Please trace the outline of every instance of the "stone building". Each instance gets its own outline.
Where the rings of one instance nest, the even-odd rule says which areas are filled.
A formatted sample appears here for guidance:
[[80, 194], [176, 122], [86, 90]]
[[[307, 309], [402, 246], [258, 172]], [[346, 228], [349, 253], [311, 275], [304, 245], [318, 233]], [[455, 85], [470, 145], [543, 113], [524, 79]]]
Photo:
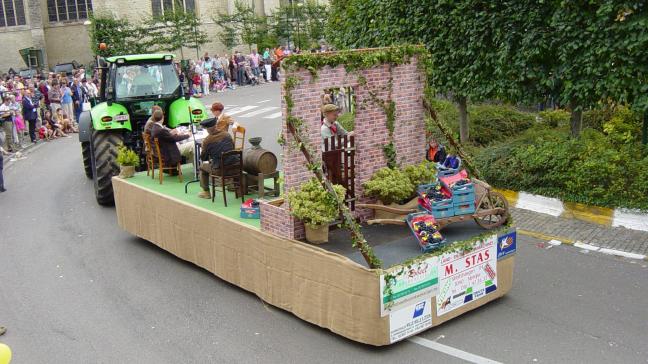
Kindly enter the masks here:
[[[169, 9], [175, 6], [182, 6], [188, 10], [194, 10], [201, 17], [204, 29], [212, 41], [201, 48], [201, 52], [219, 52], [224, 50], [217, 37], [218, 27], [211, 18], [221, 12], [228, 12], [234, 9], [235, 0], [1, 0], [0, 8], [0, 72], [5, 72], [10, 68], [17, 70], [27, 67], [19, 51], [32, 48], [31, 55], [32, 63], [37, 62], [50, 68], [59, 63], [75, 61], [82, 64], [88, 64], [92, 59], [89, 37], [89, 13], [93, 11], [98, 14], [111, 13], [118, 18], [127, 18], [133, 21], [138, 21], [155, 13]], [[260, 13], [269, 13], [286, 0], [247, 0]]]

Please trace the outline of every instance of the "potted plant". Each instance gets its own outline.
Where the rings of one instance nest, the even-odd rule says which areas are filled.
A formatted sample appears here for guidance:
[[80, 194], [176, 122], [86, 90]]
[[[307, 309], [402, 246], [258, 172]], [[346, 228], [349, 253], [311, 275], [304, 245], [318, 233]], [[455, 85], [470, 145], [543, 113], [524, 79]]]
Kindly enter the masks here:
[[436, 169], [435, 164], [427, 161], [424, 161], [415, 165], [409, 165], [404, 168], [403, 171], [407, 176], [410, 180], [416, 190], [419, 185], [433, 183], [436, 179]]
[[140, 159], [136, 152], [132, 150], [122, 144], [118, 146], [117, 158], [116, 160], [120, 167], [120, 172], [119, 177], [124, 178], [128, 178], [133, 177], [135, 172], [135, 168], [139, 165]]
[[[419, 163], [421, 164], [408, 166], [403, 169], [399, 169], [386, 167], [379, 169], [363, 186], [365, 195], [378, 199], [381, 204], [392, 207], [406, 210], [411, 209], [416, 209], [418, 205], [416, 194], [416, 188], [418, 185], [432, 182], [436, 176], [436, 172], [433, 166], [427, 162]], [[401, 214], [379, 210], [375, 210], [375, 219], [392, 219], [404, 217]]]
[[287, 198], [290, 208], [291, 215], [302, 221], [305, 226], [306, 240], [312, 243], [319, 244], [328, 242], [328, 238], [329, 224], [339, 216], [338, 203], [344, 203], [345, 191], [344, 187], [337, 185], [333, 186], [337, 196], [337, 201], [322, 185], [318, 180], [314, 178], [300, 185], [300, 190], [292, 190], [287, 193]]

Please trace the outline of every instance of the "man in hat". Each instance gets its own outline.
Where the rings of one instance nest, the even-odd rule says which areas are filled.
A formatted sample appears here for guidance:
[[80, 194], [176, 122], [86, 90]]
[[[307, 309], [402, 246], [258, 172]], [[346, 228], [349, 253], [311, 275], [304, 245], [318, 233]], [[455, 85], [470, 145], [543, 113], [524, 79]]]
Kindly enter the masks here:
[[234, 149], [234, 144], [231, 136], [227, 131], [229, 124], [223, 121], [219, 118], [211, 118], [202, 122], [201, 125], [206, 128], [209, 135], [203, 140], [200, 158], [203, 162], [200, 168], [200, 183], [202, 190], [198, 195], [201, 198], [209, 199], [211, 196], [209, 189], [209, 179], [210, 173], [218, 174], [220, 169], [229, 165], [239, 162], [235, 156], [230, 156], [228, 160], [221, 161], [221, 154], [230, 151]]
[[339, 109], [337, 105], [333, 104], [326, 104], [322, 106], [322, 113], [324, 117], [321, 128], [321, 135], [323, 140], [331, 138], [333, 136], [353, 136], [354, 132], [347, 132], [337, 121], [339, 114]]

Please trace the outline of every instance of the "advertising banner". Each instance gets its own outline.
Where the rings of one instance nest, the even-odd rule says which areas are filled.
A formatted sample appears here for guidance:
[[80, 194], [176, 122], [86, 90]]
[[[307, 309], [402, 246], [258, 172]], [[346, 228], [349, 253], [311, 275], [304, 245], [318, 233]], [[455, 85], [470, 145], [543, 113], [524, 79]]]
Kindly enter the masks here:
[[444, 254], [440, 257], [438, 272], [440, 276], [439, 289], [436, 299], [437, 317], [445, 314], [494, 291], [497, 289], [497, 247], [498, 239], [497, 234], [475, 243], [473, 250], [469, 252], [452, 252]]
[[413, 335], [426, 329], [432, 327], [432, 300], [429, 298], [415, 304], [390, 313], [390, 344]]
[[[438, 275], [439, 257], [430, 257], [420, 262], [413, 263], [407, 267], [400, 271], [392, 272], [380, 276], [381, 310], [381, 316], [387, 316], [391, 311], [395, 311], [420, 301], [424, 298], [429, 298], [435, 295], [438, 291]], [[389, 285], [386, 280], [390, 281]]]

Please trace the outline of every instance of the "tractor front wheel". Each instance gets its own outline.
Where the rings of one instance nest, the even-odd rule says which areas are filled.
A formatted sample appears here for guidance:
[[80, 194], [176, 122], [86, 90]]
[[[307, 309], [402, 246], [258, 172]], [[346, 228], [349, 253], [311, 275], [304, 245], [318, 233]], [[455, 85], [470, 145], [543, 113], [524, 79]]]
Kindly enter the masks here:
[[119, 173], [119, 167], [116, 161], [117, 157], [117, 146], [123, 142], [123, 137], [120, 132], [106, 131], [93, 131], [91, 137], [91, 147], [92, 164], [95, 193], [97, 202], [101, 205], [110, 205], [114, 204], [114, 198], [111, 178]]

